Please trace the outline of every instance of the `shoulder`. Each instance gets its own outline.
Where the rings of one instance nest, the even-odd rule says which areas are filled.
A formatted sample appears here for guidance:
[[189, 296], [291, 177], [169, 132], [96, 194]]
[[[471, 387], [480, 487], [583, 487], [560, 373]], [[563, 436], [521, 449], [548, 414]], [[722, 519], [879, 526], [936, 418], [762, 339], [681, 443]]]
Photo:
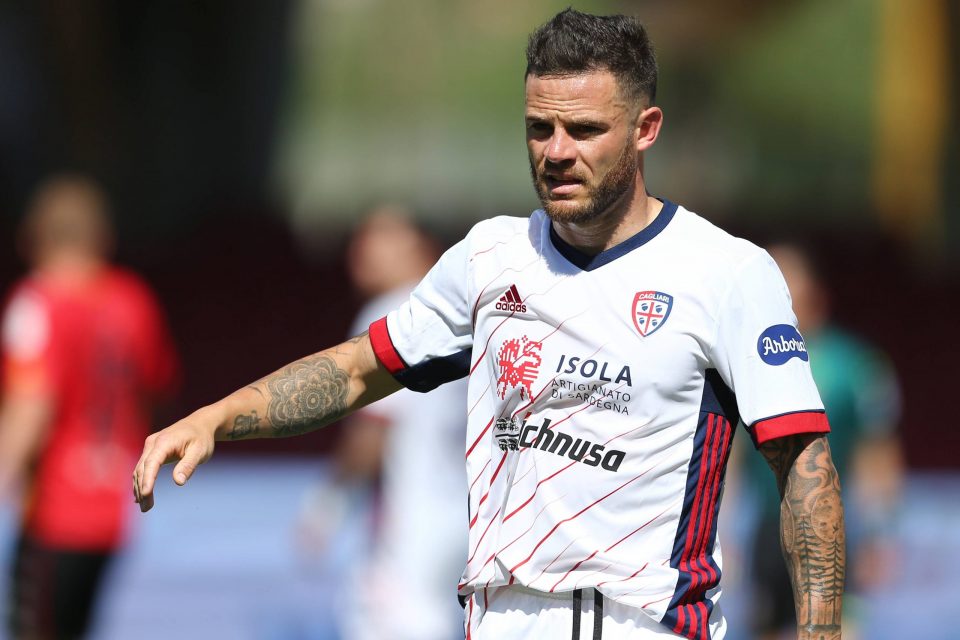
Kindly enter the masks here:
[[143, 277], [129, 268], [118, 266], [111, 266], [105, 271], [103, 280], [105, 284], [115, 292], [135, 298], [152, 301], [155, 297], [152, 287], [148, 283]]
[[529, 237], [531, 233], [539, 234], [543, 224], [544, 215], [542, 211], [538, 210], [525, 217], [501, 215], [482, 220], [473, 226], [466, 236], [466, 240], [473, 246], [481, 246], [485, 244], [513, 242]]
[[127, 313], [131, 313], [142, 318], [154, 317], [160, 314], [161, 305], [153, 289], [143, 277], [135, 272], [125, 267], [111, 266], [104, 272], [101, 291], [105, 293], [110, 304], [117, 308], [125, 309]]
[[34, 278], [23, 279], [13, 287], [4, 304], [2, 322], [0, 322], [0, 344], [8, 355], [24, 358], [30, 357], [46, 344], [51, 327], [51, 300], [41, 283]]
[[765, 250], [748, 240], [733, 235], [700, 215], [679, 205], [674, 218], [668, 229], [672, 232], [666, 235], [673, 246], [670, 250], [681, 253], [686, 259], [709, 268], [709, 272], [722, 277], [734, 277], [745, 269], [778, 270], [773, 260]]

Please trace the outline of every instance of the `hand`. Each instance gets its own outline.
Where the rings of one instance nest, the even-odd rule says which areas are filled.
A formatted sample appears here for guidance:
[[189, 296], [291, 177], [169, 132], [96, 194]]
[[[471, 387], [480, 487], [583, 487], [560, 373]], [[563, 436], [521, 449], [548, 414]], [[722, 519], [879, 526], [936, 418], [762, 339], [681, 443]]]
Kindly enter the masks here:
[[140, 506], [142, 512], [149, 511], [154, 506], [153, 490], [161, 466], [168, 463], [177, 462], [173, 470], [173, 479], [180, 486], [184, 485], [199, 465], [205, 462], [212, 456], [214, 448], [216, 423], [203, 417], [202, 412], [197, 412], [167, 428], [146, 438], [143, 452], [135, 468], [133, 476], [133, 489], [135, 500]]

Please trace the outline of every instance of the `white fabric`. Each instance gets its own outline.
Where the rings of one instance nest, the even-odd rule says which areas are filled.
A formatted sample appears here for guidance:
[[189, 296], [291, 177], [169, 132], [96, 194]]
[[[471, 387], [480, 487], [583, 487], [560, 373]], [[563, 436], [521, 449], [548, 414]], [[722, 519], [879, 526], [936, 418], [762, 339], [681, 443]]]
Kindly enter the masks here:
[[[792, 412], [823, 411], [801, 347], [794, 344], [797, 356], [775, 366], [761, 359], [757, 342], [769, 327], [797, 325], [786, 288], [774, 262], [757, 246], [729, 235], [690, 211], [666, 203], [659, 219], [639, 236], [647, 240], [613, 248], [607, 257], [635, 247], [604, 264], [583, 270], [564, 257], [550, 236], [550, 219], [540, 210], [527, 219], [500, 217], [482, 222], [443, 256], [403, 306], [386, 316], [390, 341], [408, 368], [396, 375], [403, 381], [436, 359], [470, 351], [466, 466], [471, 520], [467, 565], [461, 581], [462, 595], [512, 582], [546, 592], [598, 586], [605, 595], [660, 621], [676, 595], [680, 572], [671, 564], [681, 527], [685, 494], [698, 432], [716, 427], [702, 412], [708, 370], [715, 369], [735, 394], [745, 423]], [[720, 554], [710, 525], [689, 530], [716, 564], [716, 570], [698, 567], [703, 576], [719, 572]], [[567, 455], [533, 447], [540, 432], [569, 435]], [[707, 493], [719, 495], [725, 456], [707, 450], [703, 463], [717, 466]], [[712, 587], [704, 596], [715, 605], [720, 589]], [[655, 304], [643, 318], [635, 311], [645, 303]], [[704, 502], [697, 507], [701, 518], [714, 505]], [[574, 451], [584, 453], [578, 463], [569, 456]], [[720, 436], [707, 436], [716, 448]]]
[[0, 333], [3, 351], [11, 358], [17, 360], [31, 360], [41, 355], [49, 343], [50, 324], [48, 311], [42, 298], [27, 286], [19, 290], [10, 301], [4, 314]]
[[[463, 410], [466, 394], [466, 381], [457, 381], [427, 396], [404, 389], [362, 410], [385, 422], [388, 430], [383, 462], [381, 512], [370, 561], [357, 574], [344, 635], [348, 640], [453, 640], [462, 630], [462, 612], [456, 597], [457, 581], [462, 571], [467, 542], [466, 479], [462, 455], [466, 424]], [[409, 297], [411, 288], [402, 288], [373, 299], [359, 313], [350, 331], [353, 336], [367, 329], [372, 320], [382, 317]]]
[[[566, 640], [572, 638], [574, 605], [571, 591], [556, 595], [513, 587], [500, 587], [477, 591], [471, 596], [464, 611], [464, 627], [467, 640], [501, 640], [505, 638], [522, 638], [526, 640]], [[605, 598], [602, 607], [601, 640], [653, 640], [678, 637], [646, 616], [637, 616], [633, 608]], [[594, 589], [583, 589], [581, 603], [580, 640], [593, 640], [597, 622]], [[718, 607], [709, 622], [710, 636], [713, 640], [722, 640], [725, 634], [726, 626]]]

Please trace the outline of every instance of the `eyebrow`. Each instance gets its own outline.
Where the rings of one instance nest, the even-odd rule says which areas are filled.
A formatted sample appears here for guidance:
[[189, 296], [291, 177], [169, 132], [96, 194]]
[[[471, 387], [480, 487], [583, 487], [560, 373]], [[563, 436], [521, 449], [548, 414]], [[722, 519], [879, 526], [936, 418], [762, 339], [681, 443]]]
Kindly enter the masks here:
[[[588, 117], [571, 117], [569, 118], [560, 118], [560, 121], [566, 126], [580, 126], [600, 128], [609, 128], [611, 123]], [[525, 121], [528, 123], [552, 122], [553, 118], [549, 118], [536, 114], [529, 114], [525, 116]]]

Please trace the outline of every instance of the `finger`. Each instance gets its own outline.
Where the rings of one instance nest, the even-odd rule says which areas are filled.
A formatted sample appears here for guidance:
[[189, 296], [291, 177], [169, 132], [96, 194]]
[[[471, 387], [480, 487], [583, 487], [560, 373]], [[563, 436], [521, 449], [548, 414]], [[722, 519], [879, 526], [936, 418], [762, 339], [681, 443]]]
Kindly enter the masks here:
[[159, 473], [160, 467], [165, 463], [169, 453], [163, 450], [158, 442], [151, 450], [143, 460], [139, 476], [140, 507], [142, 512], [148, 511], [153, 505], [153, 493], [156, 479]]
[[179, 486], [183, 486], [192, 476], [196, 469], [203, 462], [203, 454], [200, 445], [193, 443], [187, 447], [181, 460], [178, 462], [173, 471], [173, 476], [174, 480]]
[[136, 464], [132, 475], [133, 483], [133, 490], [135, 502], [140, 503], [141, 499], [140, 484], [140, 479], [142, 475], [143, 462], [152, 447], [155, 440], [155, 435], [152, 434], [146, 438], [142, 453]]
[[141, 497], [140, 505], [140, 509], [142, 513], [149, 511], [154, 505], [154, 499], [151, 493], [151, 495]]

